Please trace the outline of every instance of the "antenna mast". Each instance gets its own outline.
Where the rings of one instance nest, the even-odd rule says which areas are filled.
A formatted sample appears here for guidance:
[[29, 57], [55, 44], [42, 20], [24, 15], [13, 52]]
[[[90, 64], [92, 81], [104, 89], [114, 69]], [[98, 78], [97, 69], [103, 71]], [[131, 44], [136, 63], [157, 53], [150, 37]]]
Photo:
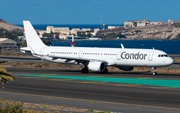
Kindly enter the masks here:
[[103, 28], [102, 25], [102, 11], [101, 14], [101, 30]]

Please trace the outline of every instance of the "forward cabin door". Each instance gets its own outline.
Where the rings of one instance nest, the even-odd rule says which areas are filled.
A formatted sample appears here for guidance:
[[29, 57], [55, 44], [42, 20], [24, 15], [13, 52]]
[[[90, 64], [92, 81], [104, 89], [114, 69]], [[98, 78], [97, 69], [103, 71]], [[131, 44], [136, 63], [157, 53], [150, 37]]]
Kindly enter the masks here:
[[44, 58], [44, 57], [43, 53], [45, 48], [41, 48], [40, 51], [41, 60], [45, 59]]
[[121, 53], [120, 50], [117, 54], [117, 60], [121, 60]]
[[154, 51], [150, 51], [149, 54], [148, 60], [151, 61], [153, 60], [153, 55]]
[[83, 56], [83, 51], [81, 49], [79, 52], [79, 58], [82, 58]]

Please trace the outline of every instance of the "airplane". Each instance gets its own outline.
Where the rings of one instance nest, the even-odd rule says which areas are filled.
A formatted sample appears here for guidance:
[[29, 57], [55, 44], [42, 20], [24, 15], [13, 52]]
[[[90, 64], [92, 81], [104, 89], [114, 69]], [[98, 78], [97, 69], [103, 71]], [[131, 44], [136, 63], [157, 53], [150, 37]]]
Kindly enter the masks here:
[[153, 75], [157, 74], [155, 70], [157, 66], [158, 67], [162, 67], [171, 65], [174, 62], [172, 58], [168, 56], [165, 52], [158, 50], [154, 49], [135, 49], [125, 48], [121, 43], [121, 48], [101, 48], [93, 47], [95, 48], [89, 47], [77, 47], [71, 46], [73, 47], [53, 46], [49, 46], [45, 45], [37, 34], [30, 21], [23, 21], [27, 46], [28, 47], [25, 47], [21, 48], [21, 52], [23, 52], [44, 60], [57, 63], [68, 63], [79, 64], [84, 65], [84, 69], [83, 67], [81, 71], [83, 73], [88, 73], [89, 70], [94, 71], [99, 71], [102, 73], [108, 73], [108, 71], [107, 67], [110, 66], [114, 66], [122, 70], [126, 71], [130, 71], [134, 69], [134, 67], [152, 67], [153, 71]]

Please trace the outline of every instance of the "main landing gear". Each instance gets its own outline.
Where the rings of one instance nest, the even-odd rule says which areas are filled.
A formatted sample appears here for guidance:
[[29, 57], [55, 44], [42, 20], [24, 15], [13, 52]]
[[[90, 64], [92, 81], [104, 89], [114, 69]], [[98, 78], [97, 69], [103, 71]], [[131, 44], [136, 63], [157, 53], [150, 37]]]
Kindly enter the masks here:
[[106, 67], [103, 72], [102, 70], [101, 73], [108, 73], [108, 69]]
[[158, 74], [156, 72], [156, 67], [152, 67], [153, 72], [153, 76]]
[[86, 64], [85, 63], [84, 68], [82, 68], [81, 72], [84, 73], [88, 73], [88, 68]]
[[84, 68], [80, 71], [83, 73], [88, 73], [88, 68]]

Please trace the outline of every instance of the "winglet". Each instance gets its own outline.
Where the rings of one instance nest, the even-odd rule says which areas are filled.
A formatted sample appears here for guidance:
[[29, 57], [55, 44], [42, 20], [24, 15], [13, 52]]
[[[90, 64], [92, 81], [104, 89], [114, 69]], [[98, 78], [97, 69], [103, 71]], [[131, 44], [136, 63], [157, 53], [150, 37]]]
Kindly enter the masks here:
[[121, 48], [124, 49], [124, 47], [122, 43], [121, 44]]

